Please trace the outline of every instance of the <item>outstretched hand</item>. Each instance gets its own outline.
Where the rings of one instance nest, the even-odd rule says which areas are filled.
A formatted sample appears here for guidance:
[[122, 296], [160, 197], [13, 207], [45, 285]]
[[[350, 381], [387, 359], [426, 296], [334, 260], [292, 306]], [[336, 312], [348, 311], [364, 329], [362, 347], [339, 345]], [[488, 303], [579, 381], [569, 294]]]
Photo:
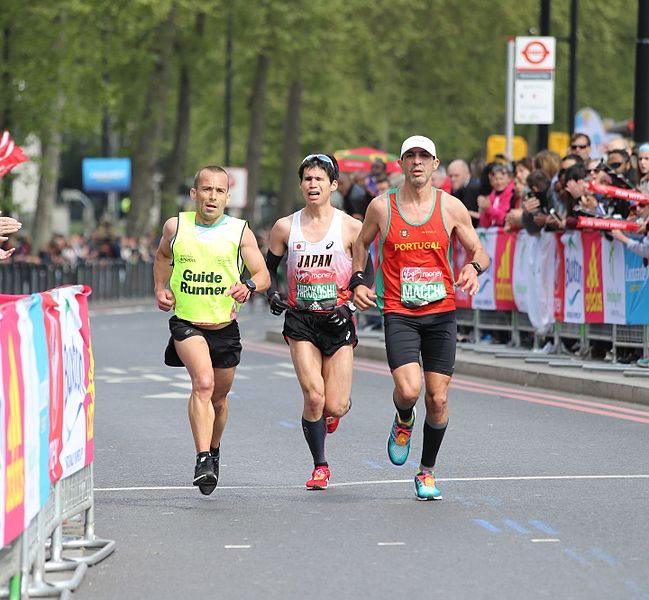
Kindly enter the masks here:
[[478, 293], [480, 286], [476, 269], [471, 264], [467, 264], [462, 269], [455, 284], [462, 292], [468, 292], [472, 296]]

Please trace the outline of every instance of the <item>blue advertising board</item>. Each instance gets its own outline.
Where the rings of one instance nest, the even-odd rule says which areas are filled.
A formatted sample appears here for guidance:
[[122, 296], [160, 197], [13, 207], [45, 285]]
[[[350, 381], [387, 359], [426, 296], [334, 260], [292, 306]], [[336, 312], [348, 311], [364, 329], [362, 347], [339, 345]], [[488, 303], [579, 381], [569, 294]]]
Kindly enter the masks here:
[[130, 190], [131, 178], [131, 160], [127, 158], [84, 158], [82, 161], [82, 170], [83, 188], [86, 193], [101, 192], [127, 192]]

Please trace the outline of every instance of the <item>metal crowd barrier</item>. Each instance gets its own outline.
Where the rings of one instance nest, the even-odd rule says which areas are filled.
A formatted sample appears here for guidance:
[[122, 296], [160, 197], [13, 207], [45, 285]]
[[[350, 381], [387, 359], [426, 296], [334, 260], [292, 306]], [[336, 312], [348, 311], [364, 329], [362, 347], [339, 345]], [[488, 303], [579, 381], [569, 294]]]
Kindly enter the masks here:
[[0, 294], [29, 294], [68, 284], [84, 284], [93, 288], [93, 293], [89, 298], [90, 302], [109, 300], [148, 297], [153, 297], [153, 263], [140, 261], [134, 263], [118, 259], [104, 259], [91, 262], [81, 262], [75, 266], [47, 264], [34, 264], [19, 262], [1, 263], [0, 268]]
[[5, 585], [9, 579], [19, 573], [21, 578], [20, 599], [57, 596], [65, 600], [80, 585], [88, 568], [110, 555], [115, 549], [115, 541], [98, 538], [95, 534], [94, 509], [94, 472], [92, 463], [75, 473], [55, 483], [51, 489], [46, 504], [14, 543], [0, 552], [0, 583], [6, 586], [0, 590], [0, 597], [17, 597], [11, 587]]

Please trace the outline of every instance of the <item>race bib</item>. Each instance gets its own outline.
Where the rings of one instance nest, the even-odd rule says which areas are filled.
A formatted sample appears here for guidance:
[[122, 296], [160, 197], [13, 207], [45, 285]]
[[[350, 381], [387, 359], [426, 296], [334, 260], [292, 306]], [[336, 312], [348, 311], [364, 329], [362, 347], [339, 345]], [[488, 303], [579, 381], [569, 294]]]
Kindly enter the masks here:
[[433, 267], [405, 267], [401, 269], [400, 278], [400, 284], [401, 302], [404, 307], [409, 308], [417, 308], [440, 300], [446, 297], [447, 295], [443, 279], [443, 274], [440, 269]]
[[336, 307], [337, 295], [336, 272], [329, 268], [316, 268], [314, 269], [300, 269], [296, 270], [296, 308], [306, 310], [318, 311], [323, 310], [330, 310]]

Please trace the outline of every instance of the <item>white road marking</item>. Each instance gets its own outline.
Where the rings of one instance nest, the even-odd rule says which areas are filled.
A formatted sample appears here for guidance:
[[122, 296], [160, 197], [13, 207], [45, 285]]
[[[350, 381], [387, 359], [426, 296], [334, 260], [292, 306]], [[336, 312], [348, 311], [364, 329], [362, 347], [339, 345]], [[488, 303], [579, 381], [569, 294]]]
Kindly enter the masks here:
[[292, 363], [293, 362], [277, 362], [279, 363], [275, 363], [275, 367], [280, 368], [285, 368], [293, 370], [294, 366]]
[[543, 542], [555, 543], [560, 542], [560, 538], [543, 538], [541, 539], [531, 539], [531, 542], [536, 543], [545, 543]]
[[170, 381], [170, 378], [162, 375], [150, 373], [146, 373], [141, 376], [152, 381], [162, 382], [166, 382]]
[[180, 388], [190, 390], [192, 389], [192, 385], [190, 381], [187, 381], [183, 382], [173, 382], [169, 385]]
[[294, 372], [289, 373], [283, 372], [280, 371], [280, 372], [275, 373], [275, 375], [287, 378], [295, 378], [296, 376]]
[[[574, 476], [566, 475], [551, 476], [505, 477], [481, 477], [459, 478], [437, 478], [437, 482], [474, 482], [497, 481], [534, 481], [557, 480], [598, 480], [621, 479], [649, 479], [649, 474], [631, 474], [627, 475], [578, 475]], [[99, 492], [136, 491], [150, 491], [183, 490], [195, 489], [195, 486], [152, 486], [150, 487], [126, 487], [94, 488]], [[369, 480], [335, 483], [330, 483], [329, 487], [339, 487], [412, 483], [412, 478], [395, 480]], [[219, 486], [218, 489], [236, 490], [261, 489], [304, 489], [304, 485], [259, 485], [255, 484], [242, 486]]]
[[227, 549], [244, 549], [251, 548], [251, 545], [247, 545], [244, 544], [240, 545], [224, 545], [224, 548]]
[[103, 371], [115, 374], [125, 374], [128, 372], [124, 369], [117, 368], [111, 367], [107, 367], [103, 369]]
[[154, 394], [142, 396], [145, 398], [168, 399], [187, 399], [187, 394], [184, 394], [172, 392], [167, 392], [169, 393]]
[[405, 542], [378, 542], [377, 545], [380, 546], [404, 546], [405, 544]]

